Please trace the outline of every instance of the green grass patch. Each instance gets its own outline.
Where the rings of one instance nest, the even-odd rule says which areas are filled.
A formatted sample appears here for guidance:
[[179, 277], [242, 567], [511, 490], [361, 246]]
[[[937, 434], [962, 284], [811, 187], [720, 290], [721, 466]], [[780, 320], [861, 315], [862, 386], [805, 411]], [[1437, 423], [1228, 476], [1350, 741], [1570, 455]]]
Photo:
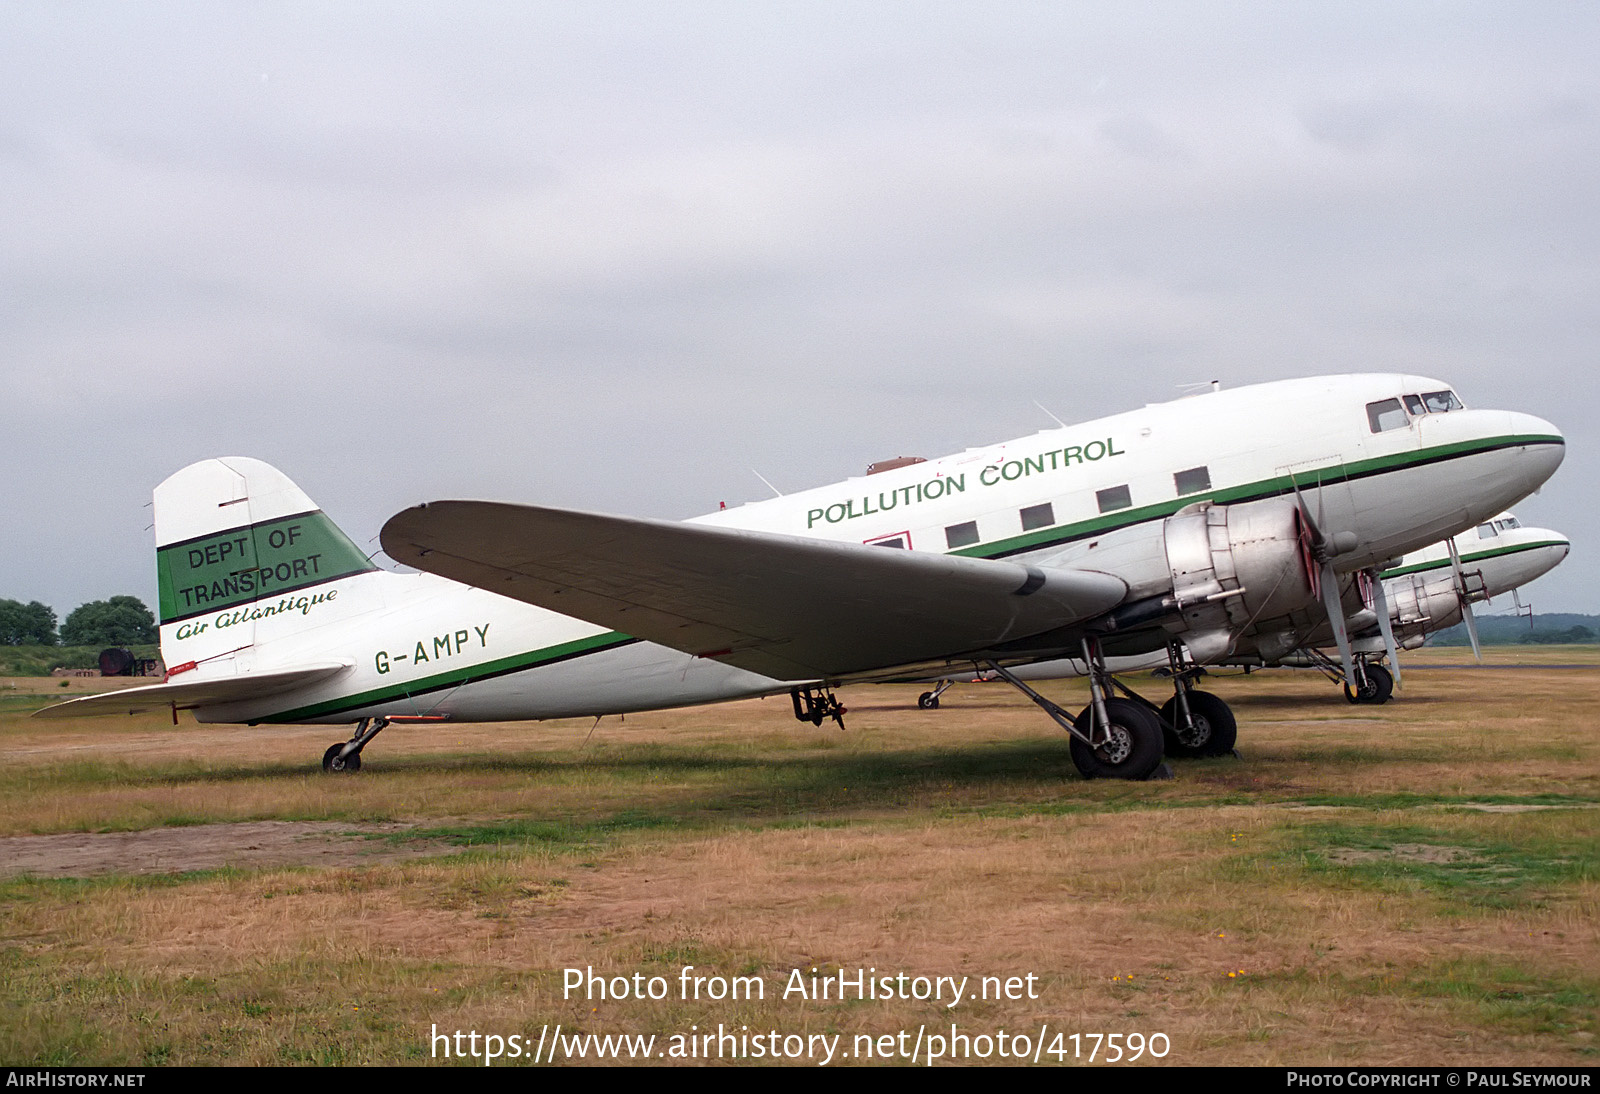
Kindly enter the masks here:
[[686, 826], [681, 818], [628, 809], [605, 819], [558, 818], [548, 819], [516, 818], [500, 822], [420, 828], [379, 837], [398, 844], [419, 840], [440, 841], [471, 849], [515, 850], [533, 848], [566, 852], [588, 851], [614, 842], [621, 836], [636, 832], [680, 829]]
[[1397, 895], [1427, 893], [1446, 901], [1446, 909], [1505, 910], [1544, 902], [1559, 890], [1600, 879], [1600, 849], [1587, 826], [1561, 835], [1526, 831], [1515, 834], [1471, 829], [1464, 826], [1383, 823], [1368, 826], [1344, 821], [1299, 825], [1288, 834], [1288, 846], [1251, 863], [1300, 873], [1307, 881], [1332, 886], [1355, 885]]
[[1586, 807], [1598, 804], [1594, 798], [1567, 794], [1542, 792], [1526, 794], [1482, 793], [1474, 794], [1423, 794], [1408, 792], [1372, 792], [1348, 794], [1315, 794], [1298, 796], [1295, 801], [1308, 805], [1338, 806], [1375, 809], [1410, 809], [1430, 807], [1469, 807], [1476, 805], [1549, 806], [1556, 807]]
[[1464, 1026], [1491, 1028], [1505, 1035], [1592, 1033], [1597, 1028], [1596, 1009], [1600, 1002], [1600, 985], [1587, 978], [1543, 970], [1536, 977], [1527, 968], [1478, 957], [1443, 959], [1408, 968], [1395, 966], [1363, 976], [1302, 969], [1283, 974], [1256, 976], [1258, 982], [1314, 983], [1320, 993], [1330, 989], [1339, 996], [1384, 996], [1406, 1000], [1428, 1000], [1444, 1004]]

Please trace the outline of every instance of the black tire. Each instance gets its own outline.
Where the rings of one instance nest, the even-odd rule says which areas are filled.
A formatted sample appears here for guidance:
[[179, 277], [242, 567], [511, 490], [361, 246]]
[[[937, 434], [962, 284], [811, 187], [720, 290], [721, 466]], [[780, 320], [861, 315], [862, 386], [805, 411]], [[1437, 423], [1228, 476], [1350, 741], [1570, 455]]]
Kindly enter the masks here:
[[1393, 677], [1389, 670], [1380, 664], [1369, 664], [1365, 666], [1366, 683], [1358, 689], [1352, 689], [1349, 684], [1343, 685], [1347, 702], [1378, 705], [1385, 703], [1392, 697], [1394, 685]]
[[353, 773], [360, 770], [361, 763], [360, 753], [356, 752], [344, 757], [342, 761], [338, 759], [340, 751], [345, 747], [346, 742], [340, 742], [333, 745], [325, 752], [322, 763], [324, 771], [330, 773]]
[[[1125, 698], [1111, 698], [1105, 704], [1110, 724], [1110, 737], [1093, 748], [1075, 735], [1070, 740], [1070, 753], [1075, 766], [1085, 779], [1110, 778], [1141, 780], [1149, 778], [1161, 764], [1163, 755], [1161, 724], [1154, 711], [1140, 703]], [[1094, 719], [1092, 705], [1084, 710], [1074, 722], [1081, 733], [1090, 734]]]
[[1167, 754], [1174, 757], [1191, 758], [1223, 756], [1232, 752], [1236, 744], [1237, 730], [1236, 718], [1227, 703], [1214, 694], [1192, 689], [1186, 696], [1194, 722], [1193, 730], [1180, 726], [1176, 731], [1168, 726], [1177, 726], [1180, 715], [1176, 695], [1161, 708], [1160, 715]]
[[930, 710], [938, 709], [940, 704], [939, 697], [931, 692], [925, 692], [920, 695], [918, 701], [919, 709]]

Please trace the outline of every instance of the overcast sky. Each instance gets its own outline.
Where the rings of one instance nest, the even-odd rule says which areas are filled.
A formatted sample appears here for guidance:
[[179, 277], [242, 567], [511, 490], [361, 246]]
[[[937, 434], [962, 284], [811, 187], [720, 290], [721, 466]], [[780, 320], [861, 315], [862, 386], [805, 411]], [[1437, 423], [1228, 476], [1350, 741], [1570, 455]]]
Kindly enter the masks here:
[[1518, 515], [1571, 536], [1573, 556], [1530, 591], [1537, 608], [1600, 612], [1596, 347], [1600, 340], [1600, 5], [1581, 3], [1082, 4], [1060, 3], [113, 4], [12, 2], [0, 7], [0, 389], [6, 474], [0, 487], [0, 597], [72, 607], [123, 592], [156, 602], [149, 490], [177, 468], [210, 455], [252, 455], [278, 465], [369, 549], [388, 515], [431, 497], [486, 497], [676, 518], [767, 495], [753, 468], [785, 492], [841, 479], [888, 455], [938, 455], [1051, 425], [1034, 400], [1071, 422], [1177, 397], [1183, 385], [1219, 378], [1228, 386], [1312, 373], [1404, 369], [1448, 379], [1470, 404], [1534, 411], [1566, 431], [1567, 463]]

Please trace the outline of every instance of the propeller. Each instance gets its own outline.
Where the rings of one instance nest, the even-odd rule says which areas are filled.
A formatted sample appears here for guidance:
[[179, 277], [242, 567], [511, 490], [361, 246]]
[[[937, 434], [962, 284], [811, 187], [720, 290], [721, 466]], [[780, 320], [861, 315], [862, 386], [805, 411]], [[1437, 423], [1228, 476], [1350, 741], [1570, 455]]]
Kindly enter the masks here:
[[[1355, 538], [1349, 533], [1342, 533], [1330, 539], [1320, 531], [1320, 520], [1313, 520], [1297, 483], [1294, 488], [1297, 505], [1298, 533], [1301, 560], [1313, 595], [1320, 596], [1340, 654], [1345, 683], [1354, 688], [1357, 679], [1340, 594], [1337, 575], [1332, 565], [1332, 558], [1354, 546], [1341, 541]], [[1322, 496], [1319, 491], [1319, 519], [1322, 515]]]
[[1384, 641], [1386, 653], [1396, 686], [1401, 685], [1401, 669], [1384, 584], [1380, 574], [1375, 570], [1366, 571], [1370, 578], [1372, 591], [1373, 607], [1378, 617], [1380, 631]]
[[1320, 583], [1322, 598], [1340, 655], [1346, 683], [1355, 688], [1356, 677], [1337, 577], [1332, 565], [1331, 557], [1321, 563]]
[[1476, 661], [1482, 663], [1481, 645], [1478, 631], [1463, 571], [1461, 565], [1459, 553], [1454, 537], [1450, 537], [1447, 541], [1453, 574], [1455, 591]]

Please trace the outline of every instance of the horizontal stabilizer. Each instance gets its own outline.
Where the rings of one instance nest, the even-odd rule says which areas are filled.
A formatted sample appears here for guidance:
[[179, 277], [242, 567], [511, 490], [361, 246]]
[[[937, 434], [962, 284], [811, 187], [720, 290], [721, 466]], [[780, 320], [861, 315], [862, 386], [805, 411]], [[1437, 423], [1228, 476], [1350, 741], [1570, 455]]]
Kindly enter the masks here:
[[1090, 571], [1048, 570], [1005, 562], [779, 535], [698, 523], [681, 523], [478, 501], [441, 501], [415, 507], [391, 517], [380, 534], [384, 551], [401, 563], [679, 650], [782, 680], [835, 679], [915, 663], [981, 653], [1092, 620], [1123, 600], [1127, 585], [1117, 577]]
[[193, 709], [251, 700], [319, 682], [351, 667], [347, 662], [331, 662], [281, 670], [214, 677], [175, 683], [169, 682], [88, 696], [35, 711], [34, 717], [60, 718], [107, 714], [134, 714], [173, 709]]

